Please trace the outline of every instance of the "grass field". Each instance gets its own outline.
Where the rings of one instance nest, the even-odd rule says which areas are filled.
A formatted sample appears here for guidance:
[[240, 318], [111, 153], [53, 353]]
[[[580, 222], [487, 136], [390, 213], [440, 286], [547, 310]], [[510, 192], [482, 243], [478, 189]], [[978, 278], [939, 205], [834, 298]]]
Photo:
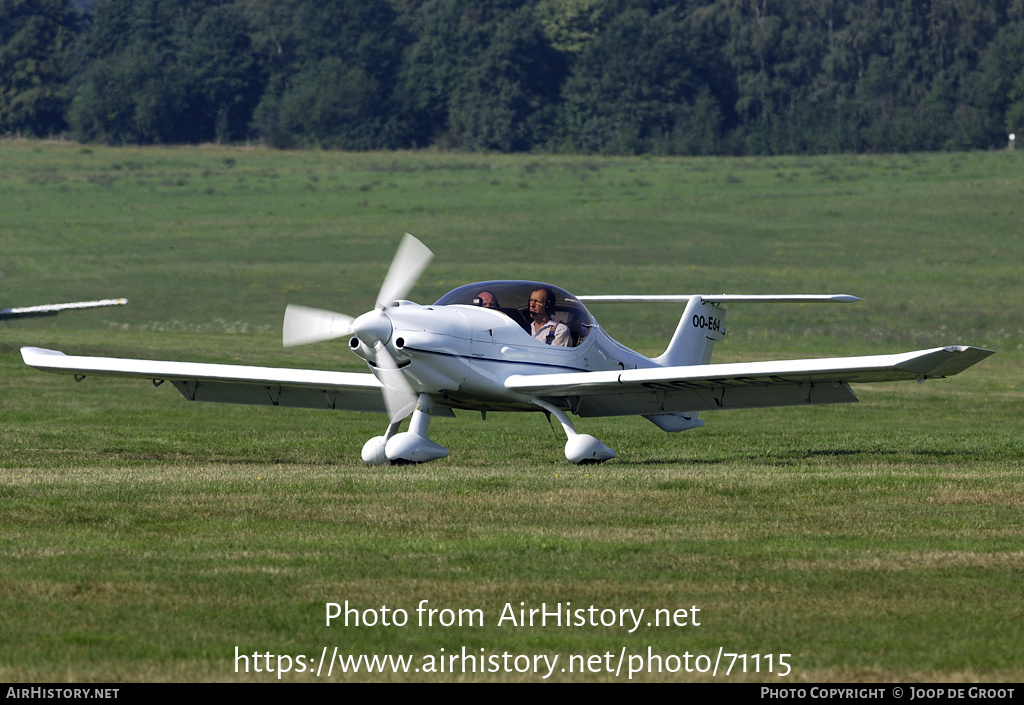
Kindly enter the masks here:
[[[283, 681], [396, 680], [545, 680], [515, 656], [558, 658], [549, 681], [626, 681], [628, 665], [645, 667], [634, 681], [1021, 681], [1024, 677], [1024, 477], [1024, 154], [1019, 152], [741, 159], [626, 159], [397, 153], [274, 152], [245, 148], [112, 149], [65, 143], [5, 141], [0, 143], [0, 301], [4, 307], [125, 295], [129, 306], [3, 324], [0, 357], [0, 681], [278, 681], [277, 673], [255, 673], [254, 653], [293, 657]], [[56, 377], [23, 366], [18, 347], [31, 344], [76, 353], [362, 371], [361, 362], [337, 343], [282, 350], [279, 324], [289, 301], [356, 314], [370, 308], [397, 243], [405, 230], [419, 236], [437, 255], [411, 296], [424, 303], [465, 282], [505, 277], [549, 280], [575, 293], [852, 293], [866, 300], [856, 305], [734, 305], [714, 361], [895, 352], [959, 342], [995, 349], [998, 354], [950, 380], [859, 387], [860, 405], [704, 414], [704, 429], [668, 435], [641, 419], [581, 420], [577, 427], [614, 447], [619, 458], [600, 466], [571, 466], [543, 415], [467, 414], [433, 423], [430, 436], [452, 451], [448, 459], [410, 468], [365, 467], [358, 459], [362, 443], [387, 425], [382, 416], [187, 403], [174, 389], [127, 380]], [[679, 308], [608, 305], [592, 311], [613, 336], [650, 355], [661, 352], [678, 320]], [[498, 619], [520, 606], [645, 610], [641, 626], [523, 626]], [[412, 655], [411, 673], [314, 674], [311, 664], [335, 648], [347, 655]], [[359, 610], [406, 610], [405, 626], [325, 626], [326, 604], [347, 602]], [[437, 610], [479, 610], [483, 624], [418, 626], [420, 601]], [[427, 672], [462, 649], [512, 672]], [[684, 625], [647, 626], [655, 611], [693, 608]], [[704, 673], [720, 651], [737, 654], [731, 675]]]

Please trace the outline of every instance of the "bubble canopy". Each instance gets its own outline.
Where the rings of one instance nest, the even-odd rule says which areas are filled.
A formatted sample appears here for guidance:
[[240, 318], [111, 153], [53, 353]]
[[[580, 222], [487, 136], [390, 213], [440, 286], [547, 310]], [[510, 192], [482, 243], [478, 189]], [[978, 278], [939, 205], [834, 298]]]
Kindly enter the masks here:
[[456, 305], [483, 306], [482, 294], [489, 292], [497, 302], [497, 309], [509, 316], [520, 324], [525, 330], [529, 330], [529, 302], [531, 294], [540, 288], [549, 291], [549, 300], [553, 294], [552, 318], [569, 326], [573, 339], [573, 344], [578, 345], [586, 336], [594, 322], [590, 313], [575, 296], [559, 287], [542, 282], [521, 280], [492, 280], [464, 285], [451, 291], [436, 301], [434, 305]]

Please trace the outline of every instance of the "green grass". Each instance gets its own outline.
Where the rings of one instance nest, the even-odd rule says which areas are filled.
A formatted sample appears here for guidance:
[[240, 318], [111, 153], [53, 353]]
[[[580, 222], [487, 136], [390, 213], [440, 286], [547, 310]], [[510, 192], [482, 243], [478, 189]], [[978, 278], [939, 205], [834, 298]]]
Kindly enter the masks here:
[[[0, 141], [0, 294], [5, 306], [126, 295], [129, 306], [4, 324], [0, 346], [0, 681], [276, 680], [276, 674], [234, 673], [234, 652], [319, 656], [324, 647], [352, 654], [496, 654], [555, 655], [634, 654], [789, 654], [790, 676], [748, 673], [715, 680], [820, 681], [1020, 681], [1024, 639], [1020, 587], [1024, 578], [1024, 328], [1023, 155], [1000, 153], [725, 160], [294, 152], [234, 148], [110, 149], [63, 143]], [[703, 429], [672, 436], [639, 419], [583, 420], [577, 425], [617, 450], [618, 459], [597, 467], [572, 467], [543, 415], [467, 414], [434, 422], [430, 433], [452, 456], [423, 466], [372, 469], [359, 462], [359, 449], [386, 421], [373, 415], [189, 404], [174, 390], [125, 379], [74, 381], [25, 368], [16, 350], [25, 344], [77, 353], [360, 370], [360, 361], [334, 344], [282, 350], [279, 321], [289, 301], [354, 313], [368, 309], [403, 231], [417, 234], [437, 255], [411, 296], [429, 302], [463, 282], [499, 277], [547, 279], [577, 293], [851, 293], [867, 299], [857, 305], [733, 305], [715, 361], [891, 352], [956, 342], [991, 347], [999, 354], [950, 380], [858, 387], [862, 403], [837, 407], [707, 413]], [[701, 608], [700, 627], [529, 627], [496, 624], [505, 604], [651, 609]], [[348, 601], [360, 609], [414, 609], [424, 599], [437, 609], [481, 609], [483, 627], [326, 627], [325, 603]], [[593, 312], [615, 336], [649, 354], [661, 352], [679, 316], [678, 308], [608, 305]], [[281, 680], [541, 680], [532, 673], [319, 676], [291, 673]], [[711, 680], [710, 673], [645, 674], [647, 680]], [[626, 680], [557, 670], [552, 680]]]

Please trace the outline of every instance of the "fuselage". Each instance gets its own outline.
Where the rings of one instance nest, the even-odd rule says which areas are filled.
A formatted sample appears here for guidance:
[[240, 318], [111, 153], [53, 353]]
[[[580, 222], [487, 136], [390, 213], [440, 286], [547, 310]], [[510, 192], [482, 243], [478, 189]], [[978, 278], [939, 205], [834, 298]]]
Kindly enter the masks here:
[[[459, 287], [431, 305], [422, 305], [407, 301], [394, 302], [383, 311], [391, 325], [390, 337], [379, 338], [416, 392], [428, 393], [442, 406], [483, 411], [536, 409], [526, 395], [506, 389], [504, 380], [513, 375], [630, 369], [656, 366], [652, 360], [614, 341], [575, 297], [560, 288], [537, 282], [515, 281], [489, 281]], [[530, 334], [529, 293], [542, 288], [555, 298], [548, 312], [553, 320], [569, 328], [571, 345], [563, 346], [536, 339]], [[349, 346], [377, 372], [377, 355], [373, 347], [354, 336]], [[479, 293], [492, 293], [502, 305], [494, 309], [481, 306]]]

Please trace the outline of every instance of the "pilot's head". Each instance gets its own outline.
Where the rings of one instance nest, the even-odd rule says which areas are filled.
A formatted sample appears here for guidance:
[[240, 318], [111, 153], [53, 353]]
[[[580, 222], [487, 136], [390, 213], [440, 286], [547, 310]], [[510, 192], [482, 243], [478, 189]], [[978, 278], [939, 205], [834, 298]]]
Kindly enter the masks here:
[[555, 298], [552, 290], [545, 287], [540, 287], [531, 292], [529, 304], [529, 309], [531, 316], [542, 318], [544, 320], [550, 318], [554, 311], [555, 302]]
[[486, 308], [499, 309], [500, 305], [495, 295], [491, 292], [486, 290], [478, 293], [474, 300], [474, 304]]

